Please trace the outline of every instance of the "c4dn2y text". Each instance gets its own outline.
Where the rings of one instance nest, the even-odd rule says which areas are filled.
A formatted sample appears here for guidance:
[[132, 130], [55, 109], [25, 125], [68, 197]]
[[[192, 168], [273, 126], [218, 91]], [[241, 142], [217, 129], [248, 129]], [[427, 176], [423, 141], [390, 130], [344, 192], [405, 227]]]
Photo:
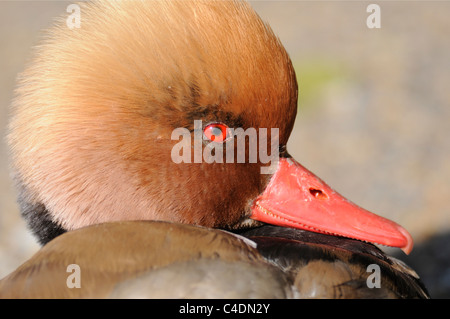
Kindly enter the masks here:
[[248, 304], [242, 303], [236, 303], [232, 304], [225, 304], [223, 307], [223, 312], [226, 313], [254, 313], [267, 314], [269, 309], [270, 304], [257, 303], [253, 304], [247, 303]]

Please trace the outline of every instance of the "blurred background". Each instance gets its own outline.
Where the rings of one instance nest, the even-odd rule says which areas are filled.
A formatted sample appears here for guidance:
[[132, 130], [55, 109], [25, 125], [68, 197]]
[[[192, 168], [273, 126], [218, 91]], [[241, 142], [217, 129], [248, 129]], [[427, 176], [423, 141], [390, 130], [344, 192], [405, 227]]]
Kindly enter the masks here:
[[[378, 1], [381, 11], [381, 28], [368, 29], [366, 20], [371, 13], [365, 10], [371, 2], [359, 1], [252, 1], [252, 5], [264, 20], [268, 22], [284, 44], [294, 63], [300, 88], [298, 117], [288, 145], [289, 152], [298, 160], [340, 193], [364, 208], [396, 221], [410, 231], [415, 240], [415, 248], [409, 257], [397, 249], [381, 248], [405, 261], [417, 271], [435, 298], [450, 298], [450, 209], [447, 203], [450, 196], [450, 48], [450, 1]], [[34, 253], [39, 247], [21, 219], [15, 200], [15, 193], [8, 171], [8, 153], [4, 138], [8, 119], [8, 108], [12, 98], [17, 74], [23, 70], [30, 53], [30, 48], [38, 42], [41, 29], [49, 27], [56, 16], [65, 14], [69, 1], [0, 1], [0, 7], [0, 162], [0, 278], [12, 271]]]

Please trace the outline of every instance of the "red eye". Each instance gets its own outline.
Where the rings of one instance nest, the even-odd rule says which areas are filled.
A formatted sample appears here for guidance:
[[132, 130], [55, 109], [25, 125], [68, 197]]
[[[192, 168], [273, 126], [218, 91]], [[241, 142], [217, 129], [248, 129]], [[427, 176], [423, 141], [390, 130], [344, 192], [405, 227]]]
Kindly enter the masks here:
[[220, 123], [213, 123], [206, 126], [203, 131], [206, 138], [211, 141], [218, 142], [224, 142], [227, 138], [227, 130], [228, 126], [224, 124]]

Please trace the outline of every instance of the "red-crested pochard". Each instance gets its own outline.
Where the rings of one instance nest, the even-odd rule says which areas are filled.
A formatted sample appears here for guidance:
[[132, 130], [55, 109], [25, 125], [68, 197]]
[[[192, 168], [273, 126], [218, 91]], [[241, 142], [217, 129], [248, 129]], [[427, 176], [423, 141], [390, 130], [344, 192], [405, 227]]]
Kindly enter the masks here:
[[[410, 234], [396, 223], [366, 211], [341, 196], [287, 154], [286, 146], [297, 112], [297, 82], [290, 58], [278, 39], [247, 3], [237, 1], [105, 1], [80, 4], [81, 26], [72, 30], [62, 18], [36, 49], [33, 60], [21, 76], [13, 106], [8, 139], [11, 148], [12, 168], [18, 189], [21, 212], [43, 247], [37, 254], [0, 282], [0, 298], [100, 297], [289, 298], [302, 297], [428, 297], [415, 272], [365, 241], [400, 248], [409, 254], [413, 245]], [[381, 277], [381, 288], [368, 287], [369, 265], [378, 265]], [[79, 271], [80, 287], [68, 284], [71, 268]], [[257, 156], [251, 153], [255, 142], [251, 132], [257, 132]], [[270, 162], [260, 155], [263, 149], [272, 155]]]

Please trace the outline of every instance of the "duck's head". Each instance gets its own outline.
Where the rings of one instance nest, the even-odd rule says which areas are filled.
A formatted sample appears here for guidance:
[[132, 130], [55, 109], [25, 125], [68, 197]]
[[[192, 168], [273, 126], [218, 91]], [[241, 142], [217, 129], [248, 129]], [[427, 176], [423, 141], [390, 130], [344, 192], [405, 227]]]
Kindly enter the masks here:
[[[41, 207], [39, 213], [66, 231], [97, 223], [124, 220], [162, 220], [221, 228], [238, 228], [262, 222], [334, 234], [411, 250], [412, 240], [409, 234], [395, 223], [370, 213], [346, 200], [287, 154], [286, 144], [294, 123], [297, 106], [297, 84], [293, 68], [287, 53], [271, 30], [246, 3], [228, 1], [116, 1], [81, 5], [81, 28], [70, 29], [64, 19], [48, 32], [47, 37], [37, 49], [31, 64], [22, 75], [14, 104], [9, 137], [14, 172], [25, 194], [26, 207]], [[221, 136], [227, 127], [256, 133], [259, 144], [247, 137], [245, 144], [238, 144], [238, 135]], [[273, 152], [280, 154], [269, 161], [261, 156], [264, 148], [274, 147]], [[230, 141], [236, 142], [232, 148], [226, 148]], [[268, 167], [274, 168], [270, 174], [264, 173]], [[250, 154], [257, 144], [256, 153]]]

